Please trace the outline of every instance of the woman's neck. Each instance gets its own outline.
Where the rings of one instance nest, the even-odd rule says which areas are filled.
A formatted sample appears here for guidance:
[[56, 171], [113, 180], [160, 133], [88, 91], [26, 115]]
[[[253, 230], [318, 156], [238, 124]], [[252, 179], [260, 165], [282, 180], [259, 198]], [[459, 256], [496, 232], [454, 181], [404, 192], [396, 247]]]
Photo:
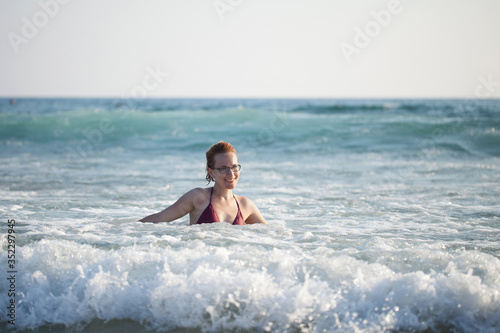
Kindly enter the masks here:
[[216, 183], [213, 188], [213, 195], [221, 198], [222, 199], [228, 200], [233, 198], [233, 194], [231, 189], [229, 189], [219, 186], [218, 187]]

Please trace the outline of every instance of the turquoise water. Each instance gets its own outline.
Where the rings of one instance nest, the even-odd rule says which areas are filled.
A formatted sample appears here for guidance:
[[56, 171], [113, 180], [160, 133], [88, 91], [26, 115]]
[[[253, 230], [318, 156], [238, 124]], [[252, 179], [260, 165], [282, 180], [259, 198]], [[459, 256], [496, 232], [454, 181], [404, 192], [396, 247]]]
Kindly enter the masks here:
[[[102, 99], [19, 99], [12, 105], [5, 99], [0, 100], [0, 192], [2, 203], [0, 309], [7, 309], [9, 303], [8, 220], [15, 219], [15, 308], [17, 330], [89, 332], [93, 331], [214, 332], [364, 332], [423, 331], [499, 332], [500, 321], [500, 100], [124, 100]], [[189, 226], [187, 217], [169, 224], [143, 224], [135, 221], [168, 206], [189, 189], [205, 186], [204, 154], [211, 144], [225, 140], [236, 147], [242, 170], [236, 193], [253, 199], [270, 225], [234, 226], [223, 224]], [[1, 311], [1, 329], [14, 329]]]

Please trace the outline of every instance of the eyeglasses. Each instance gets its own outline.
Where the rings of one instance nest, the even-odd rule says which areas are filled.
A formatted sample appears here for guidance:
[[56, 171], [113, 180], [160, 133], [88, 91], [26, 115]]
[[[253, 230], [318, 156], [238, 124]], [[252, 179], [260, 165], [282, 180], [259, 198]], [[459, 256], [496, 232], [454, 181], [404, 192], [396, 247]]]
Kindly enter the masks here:
[[216, 170], [217, 170], [222, 174], [227, 174], [229, 171], [230, 170], [234, 173], [236, 173], [240, 171], [241, 169], [241, 165], [239, 164], [235, 165], [231, 166], [233, 167], [228, 167], [226, 166], [218, 168], [210, 168]]

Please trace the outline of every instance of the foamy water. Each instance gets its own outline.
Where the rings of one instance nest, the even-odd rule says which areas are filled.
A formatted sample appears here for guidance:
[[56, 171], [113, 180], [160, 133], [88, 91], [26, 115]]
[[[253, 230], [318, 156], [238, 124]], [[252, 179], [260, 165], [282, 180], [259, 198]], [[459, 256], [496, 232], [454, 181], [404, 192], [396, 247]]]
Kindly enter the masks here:
[[[370, 332], [421, 331], [498, 332], [500, 328], [500, 215], [499, 102], [437, 101], [143, 101], [131, 109], [119, 107], [111, 100], [24, 100], [11, 107], [3, 100], [0, 122], [2, 217], [1, 309], [6, 309], [9, 303], [7, 219], [16, 219], [15, 327], [1, 313], [2, 330], [90, 332], [94, 331], [213, 332]], [[243, 170], [235, 193], [252, 198], [270, 225], [233, 226], [225, 223], [189, 226], [187, 217], [170, 224], [143, 224], [135, 221], [164, 208], [193, 187], [204, 187], [204, 152], [214, 141], [227, 140], [236, 147]]]

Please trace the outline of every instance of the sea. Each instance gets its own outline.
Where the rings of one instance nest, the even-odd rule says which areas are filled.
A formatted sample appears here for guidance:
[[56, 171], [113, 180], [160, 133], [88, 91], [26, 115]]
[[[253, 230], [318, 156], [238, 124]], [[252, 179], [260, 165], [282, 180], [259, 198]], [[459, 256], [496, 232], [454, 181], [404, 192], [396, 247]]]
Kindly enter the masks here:
[[[457, 332], [500, 332], [500, 100], [468, 99], [222, 99], [4, 98], [0, 100], [0, 258], [0, 331], [5, 332]], [[235, 146], [242, 169], [235, 193], [252, 199], [269, 224], [234, 226], [227, 223], [189, 225], [188, 216], [170, 223], [141, 223], [137, 220], [168, 207], [189, 190], [205, 186], [205, 151], [220, 140]]]

